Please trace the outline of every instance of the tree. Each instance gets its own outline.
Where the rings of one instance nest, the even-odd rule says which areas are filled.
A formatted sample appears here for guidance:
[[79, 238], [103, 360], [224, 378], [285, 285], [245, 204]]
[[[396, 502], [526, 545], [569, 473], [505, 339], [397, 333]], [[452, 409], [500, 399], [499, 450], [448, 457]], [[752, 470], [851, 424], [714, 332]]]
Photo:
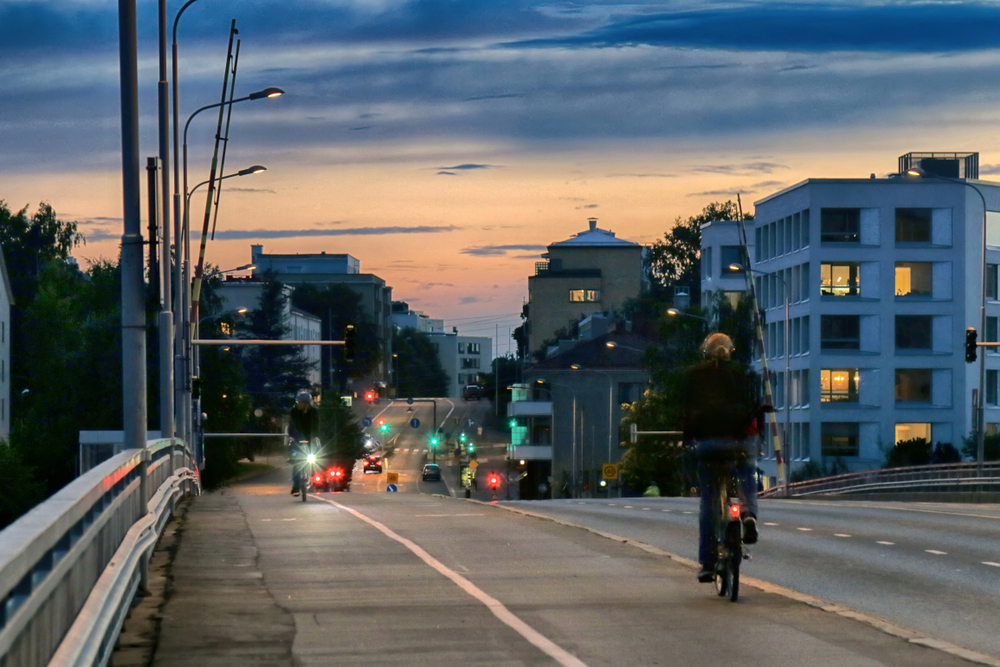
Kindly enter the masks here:
[[449, 380], [442, 367], [437, 350], [428, 335], [413, 328], [408, 327], [394, 333], [393, 347], [397, 355], [397, 397], [443, 397], [448, 395]]
[[518, 381], [519, 371], [519, 364], [517, 359], [511, 355], [497, 357], [492, 361], [492, 372], [480, 374], [482, 391], [483, 396], [493, 402], [494, 416], [498, 418], [503, 418], [507, 415], [506, 408], [511, 399], [511, 385]]
[[[685, 220], [678, 216], [673, 227], [664, 234], [664, 239], [655, 241], [649, 252], [649, 271], [654, 290], [659, 291], [669, 290], [675, 286], [685, 286], [690, 288], [691, 303], [698, 303], [700, 296], [700, 267], [701, 225], [708, 222], [722, 220], [736, 220], [739, 216], [737, 204], [731, 200], [723, 203], [713, 202], [706, 205], [702, 212]], [[753, 219], [753, 213], [744, 213], [744, 220]]]
[[6, 527], [44, 498], [44, 486], [36, 480], [35, 471], [24, 462], [19, 448], [0, 439], [0, 487], [4, 491], [0, 496], [0, 530]]
[[352, 411], [336, 392], [331, 392], [324, 395], [319, 407], [320, 441], [326, 457], [350, 467], [364, 454], [364, 435]]

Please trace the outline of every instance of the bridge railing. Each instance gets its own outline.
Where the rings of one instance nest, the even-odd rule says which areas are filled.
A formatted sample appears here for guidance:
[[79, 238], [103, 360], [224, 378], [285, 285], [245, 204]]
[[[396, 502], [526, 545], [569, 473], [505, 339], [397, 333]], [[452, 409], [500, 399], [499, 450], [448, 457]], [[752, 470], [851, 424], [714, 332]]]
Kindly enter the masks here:
[[[971, 490], [981, 486], [1000, 487], [1000, 461], [990, 461], [980, 466], [976, 463], [955, 463], [866, 470], [789, 484], [790, 494], [796, 496], [830, 494], [841, 494], [925, 490]], [[762, 492], [759, 497], [782, 497], [785, 493], [785, 486], [777, 486]]]
[[145, 584], [149, 555], [178, 497], [199, 491], [200, 486], [191, 451], [178, 439], [149, 440], [146, 448], [122, 452], [84, 474], [0, 532], [0, 667], [35, 667], [48, 664], [106, 664], [129, 605], [137, 589]]

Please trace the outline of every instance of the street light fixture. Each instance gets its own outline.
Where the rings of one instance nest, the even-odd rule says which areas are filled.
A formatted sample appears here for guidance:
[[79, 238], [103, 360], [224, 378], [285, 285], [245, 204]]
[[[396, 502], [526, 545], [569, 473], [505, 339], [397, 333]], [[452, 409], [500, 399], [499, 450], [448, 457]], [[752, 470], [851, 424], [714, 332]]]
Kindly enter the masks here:
[[665, 312], [671, 316], [676, 316], [680, 315], [682, 316], [700, 320], [707, 323], [711, 321], [707, 318], [676, 309], [677, 308], [670, 308]]
[[[975, 191], [980, 198], [983, 205], [981, 258], [980, 267], [982, 276], [980, 310], [980, 330], [985, 339], [986, 329], [986, 310], [987, 288], [986, 256], [987, 236], [987, 206], [984, 195], [980, 189], [965, 180], [928, 173], [921, 168], [911, 168], [906, 171], [905, 175], [927, 179], [935, 179], [958, 184], [968, 187]], [[981, 354], [979, 361], [979, 393], [976, 407], [977, 411], [976, 428], [977, 460], [978, 471], [982, 472], [985, 456], [984, 446], [985, 442], [985, 354]]]
[[614, 349], [619, 348], [632, 351], [641, 353], [645, 354], [645, 351], [638, 348], [633, 347], [629, 346], [613, 341], [608, 341], [604, 344], [609, 348]]
[[[785, 362], [783, 388], [785, 417], [784, 434], [784, 441], [786, 449], [790, 449], [790, 409], [791, 405], [790, 398], [790, 348], [789, 331], [790, 321], [789, 317], [790, 295], [789, 287], [782, 277], [773, 272], [769, 273], [753, 269], [748, 269], [737, 263], [731, 263], [728, 268], [735, 272], [748, 271], [755, 274], [773, 277], [782, 283], [784, 295], [784, 352]], [[790, 451], [784, 451], [785, 471], [785, 495], [790, 496]]]

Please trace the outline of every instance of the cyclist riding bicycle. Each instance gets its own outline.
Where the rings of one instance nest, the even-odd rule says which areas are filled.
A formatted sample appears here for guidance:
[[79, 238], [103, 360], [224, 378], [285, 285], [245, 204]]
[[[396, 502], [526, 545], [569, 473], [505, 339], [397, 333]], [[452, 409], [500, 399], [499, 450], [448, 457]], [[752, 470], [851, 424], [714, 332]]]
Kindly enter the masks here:
[[740, 514], [744, 524], [744, 543], [753, 545], [757, 540], [756, 518], [758, 510], [755, 470], [762, 414], [767, 409], [761, 406], [756, 381], [746, 366], [732, 359], [734, 345], [729, 337], [721, 333], [709, 334], [701, 346], [704, 361], [686, 369], [683, 395], [684, 399], [682, 417], [684, 441], [696, 448], [700, 497], [699, 544], [699, 558], [702, 568], [698, 575], [698, 582], [713, 582], [716, 557], [714, 513], [720, 488], [731, 477], [735, 476], [743, 510]]
[[296, 404], [292, 409], [289, 416], [288, 434], [291, 440], [289, 450], [289, 454], [293, 467], [293, 478], [292, 495], [298, 495], [302, 478], [302, 469], [300, 464], [303, 454], [299, 443], [303, 441], [310, 442], [319, 437], [319, 414], [317, 409], [313, 406], [311, 393], [307, 390], [300, 390], [296, 396]]

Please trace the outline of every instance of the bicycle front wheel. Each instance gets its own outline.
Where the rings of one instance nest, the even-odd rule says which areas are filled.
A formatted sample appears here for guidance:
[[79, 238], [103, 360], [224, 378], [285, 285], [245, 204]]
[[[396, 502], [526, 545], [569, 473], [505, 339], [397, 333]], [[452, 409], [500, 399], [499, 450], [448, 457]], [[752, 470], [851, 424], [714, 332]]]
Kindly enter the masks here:
[[718, 597], [724, 597], [730, 594], [732, 583], [732, 563], [727, 559], [721, 559], [717, 565], [716, 569], [715, 584]]
[[736, 602], [739, 594], [739, 564], [735, 563], [732, 563], [726, 568], [730, 574], [729, 589], [728, 591], [730, 602]]

